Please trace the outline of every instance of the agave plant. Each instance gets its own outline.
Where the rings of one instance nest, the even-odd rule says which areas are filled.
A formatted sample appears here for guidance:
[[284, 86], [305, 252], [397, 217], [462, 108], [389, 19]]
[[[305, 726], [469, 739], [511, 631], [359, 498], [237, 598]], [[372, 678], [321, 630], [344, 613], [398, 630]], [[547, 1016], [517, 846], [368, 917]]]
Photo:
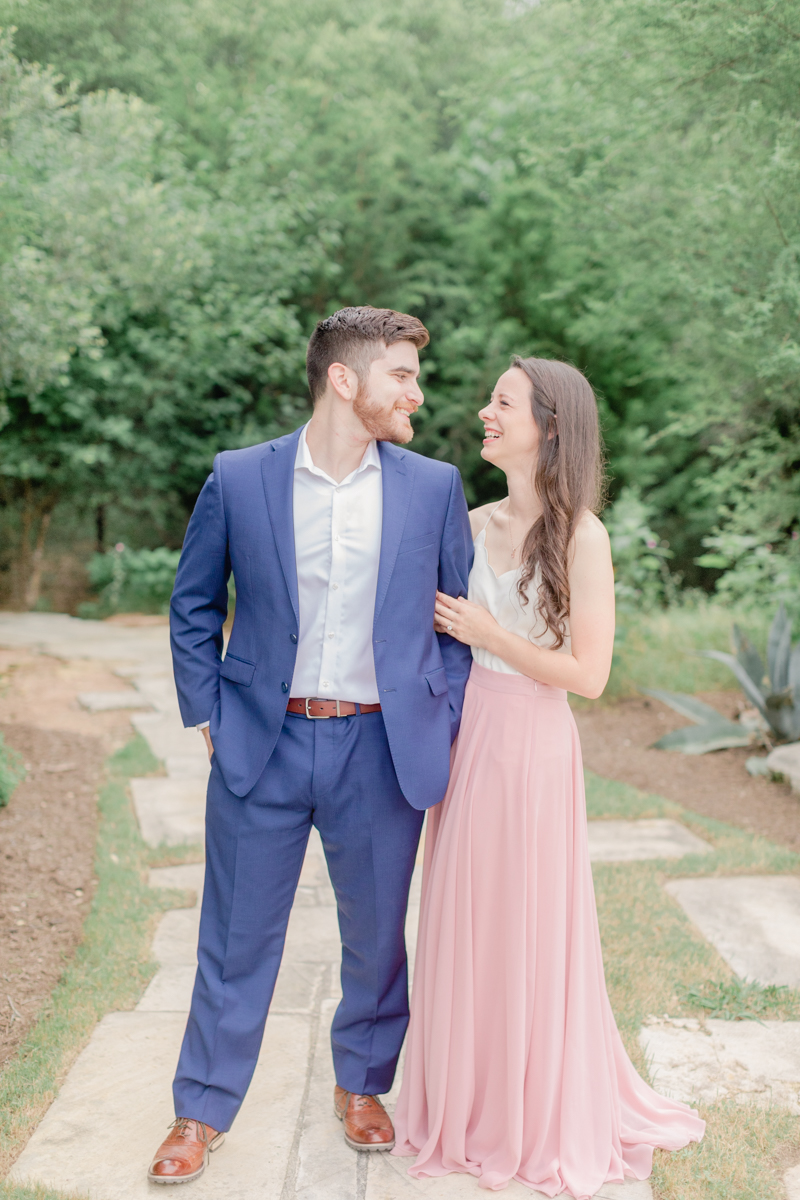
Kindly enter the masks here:
[[668, 733], [653, 744], [655, 748], [680, 751], [687, 754], [702, 754], [713, 750], [747, 746], [769, 730], [778, 740], [800, 740], [800, 643], [791, 647], [792, 624], [782, 604], [769, 629], [766, 668], [757, 650], [737, 625], [733, 625], [732, 636], [735, 655], [714, 650], [702, 651], [700, 655], [721, 661], [732, 670], [746, 695], [760, 715], [761, 721], [754, 713], [749, 721], [744, 713], [738, 723], [729, 720], [710, 706], [691, 695], [655, 689], [641, 689], [691, 720], [694, 724]]
[[699, 755], [715, 750], [748, 746], [754, 741], [755, 731], [747, 726], [729, 720], [711, 706], [689, 694], [674, 693], [658, 689], [641, 689], [647, 694], [661, 701], [677, 712], [691, 720], [694, 724], [669, 732], [653, 744], [655, 748], [678, 751], [691, 755]]
[[792, 647], [792, 624], [782, 603], [773, 621], [768, 636], [766, 669], [757, 650], [738, 626], [734, 624], [732, 635], [735, 655], [713, 650], [703, 651], [701, 655], [721, 661], [732, 670], [744, 692], [778, 739], [794, 741], [800, 739], [800, 643]]

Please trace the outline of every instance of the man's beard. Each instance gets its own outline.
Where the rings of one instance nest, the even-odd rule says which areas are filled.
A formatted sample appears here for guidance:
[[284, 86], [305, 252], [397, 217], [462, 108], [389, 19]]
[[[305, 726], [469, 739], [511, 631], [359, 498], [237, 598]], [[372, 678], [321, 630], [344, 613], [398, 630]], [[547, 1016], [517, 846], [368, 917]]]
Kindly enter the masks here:
[[387, 409], [370, 401], [368, 387], [360, 381], [353, 403], [353, 411], [374, 439], [381, 441], [386, 441], [403, 444], [410, 442], [414, 435], [413, 428], [400, 417], [396, 417], [394, 407]]

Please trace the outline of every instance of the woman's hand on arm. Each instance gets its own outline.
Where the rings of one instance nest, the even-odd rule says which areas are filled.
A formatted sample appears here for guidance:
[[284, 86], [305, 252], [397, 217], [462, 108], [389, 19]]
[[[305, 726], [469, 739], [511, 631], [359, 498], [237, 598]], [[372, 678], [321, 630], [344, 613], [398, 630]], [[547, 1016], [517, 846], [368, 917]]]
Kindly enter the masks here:
[[455, 598], [437, 591], [435, 608], [434, 627], [436, 632], [446, 634], [467, 645], [488, 648], [487, 643], [493, 639], [500, 627], [493, 616], [483, 607], [464, 598]]

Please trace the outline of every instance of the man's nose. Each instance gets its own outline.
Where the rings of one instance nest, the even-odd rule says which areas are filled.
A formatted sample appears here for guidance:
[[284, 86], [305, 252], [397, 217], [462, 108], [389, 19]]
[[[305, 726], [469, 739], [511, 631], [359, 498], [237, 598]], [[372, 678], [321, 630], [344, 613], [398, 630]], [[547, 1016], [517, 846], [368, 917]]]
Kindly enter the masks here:
[[418, 383], [415, 382], [409, 390], [407, 394], [409, 399], [410, 399], [420, 407], [424, 402], [424, 395]]

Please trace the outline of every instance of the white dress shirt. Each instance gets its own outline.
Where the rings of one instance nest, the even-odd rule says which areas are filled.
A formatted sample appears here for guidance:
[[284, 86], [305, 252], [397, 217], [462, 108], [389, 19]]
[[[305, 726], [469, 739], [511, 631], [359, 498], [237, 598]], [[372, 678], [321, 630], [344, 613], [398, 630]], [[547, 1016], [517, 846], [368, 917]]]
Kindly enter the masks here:
[[369, 442], [359, 467], [338, 484], [313, 463], [306, 441], [306, 426], [298, 441], [293, 480], [293, 513], [299, 604], [299, 635], [296, 663], [289, 695], [293, 697], [322, 697], [366, 704], [379, 702], [374, 663], [372, 633], [382, 530], [382, 473], [376, 441]]

